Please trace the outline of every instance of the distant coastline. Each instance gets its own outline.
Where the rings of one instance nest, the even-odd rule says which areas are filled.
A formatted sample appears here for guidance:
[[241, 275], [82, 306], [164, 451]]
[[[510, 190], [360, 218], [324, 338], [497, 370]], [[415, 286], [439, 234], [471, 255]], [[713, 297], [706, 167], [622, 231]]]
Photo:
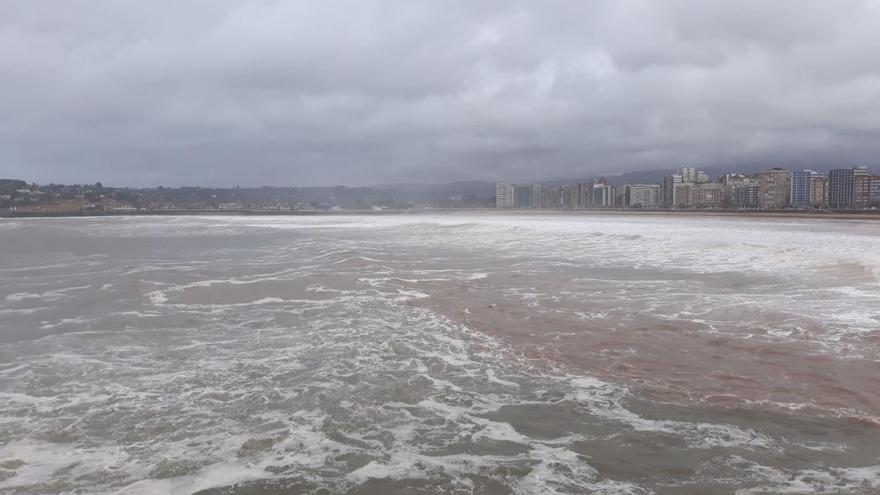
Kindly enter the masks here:
[[163, 216], [357, 216], [438, 214], [461, 213], [487, 215], [507, 215], [530, 216], [555, 215], [604, 215], [689, 217], [687, 216], [750, 218], [793, 218], [835, 220], [880, 220], [880, 210], [817, 210], [813, 211], [797, 210], [741, 210], [719, 209], [715, 210], [697, 209], [641, 209], [619, 208], [575, 210], [559, 209], [508, 209], [486, 208], [429, 208], [425, 209], [342, 210], [251, 210], [247, 209], [235, 210], [147, 210], [59, 212], [22, 212], [0, 211], [0, 219], [52, 218], [102, 217]]

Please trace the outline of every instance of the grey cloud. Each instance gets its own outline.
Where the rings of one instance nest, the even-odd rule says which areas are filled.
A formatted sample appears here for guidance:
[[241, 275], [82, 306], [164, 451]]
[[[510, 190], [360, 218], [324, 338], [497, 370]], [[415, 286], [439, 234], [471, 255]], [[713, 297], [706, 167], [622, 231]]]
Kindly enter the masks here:
[[875, 0], [803, 1], [739, 1], [454, 2], [362, 1], [300, 2], [257, 0], [150, 1], [74, 0], [54, 3], [8, 0], [0, 8], [0, 175], [44, 182], [102, 182], [120, 185], [197, 184], [213, 185], [320, 184], [508, 178], [515, 180], [584, 176], [691, 164], [696, 166], [758, 164], [820, 167], [856, 163], [877, 166], [880, 124], [880, 2]]

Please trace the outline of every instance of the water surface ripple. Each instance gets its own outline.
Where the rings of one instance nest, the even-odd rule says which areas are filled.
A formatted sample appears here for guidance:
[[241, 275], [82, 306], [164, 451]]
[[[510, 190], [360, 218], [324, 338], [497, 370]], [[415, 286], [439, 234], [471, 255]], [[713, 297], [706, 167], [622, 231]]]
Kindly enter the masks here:
[[373, 217], [165, 217], [2, 220], [0, 230], [0, 493], [135, 493], [266, 494], [275, 493], [652, 494], [880, 493], [880, 226], [871, 222], [598, 216], [414, 215]]

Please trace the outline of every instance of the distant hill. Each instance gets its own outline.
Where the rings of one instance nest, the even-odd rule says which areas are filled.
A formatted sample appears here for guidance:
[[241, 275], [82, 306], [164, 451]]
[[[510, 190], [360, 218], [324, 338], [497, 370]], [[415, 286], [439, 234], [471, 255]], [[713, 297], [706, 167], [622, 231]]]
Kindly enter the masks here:
[[0, 194], [12, 194], [15, 190], [27, 188], [30, 186], [26, 182], [21, 180], [7, 179], [0, 179]]

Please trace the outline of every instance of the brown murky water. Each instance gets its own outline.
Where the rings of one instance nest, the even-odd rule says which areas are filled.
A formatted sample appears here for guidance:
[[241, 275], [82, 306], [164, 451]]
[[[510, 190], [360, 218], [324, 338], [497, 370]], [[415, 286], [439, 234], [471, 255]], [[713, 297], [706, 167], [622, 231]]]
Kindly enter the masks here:
[[[821, 322], [803, 321], [782, 337], [773, 334], [770, 325], [793, 325], [786, 314], [761, 314], [760, 319], [769, 328], [755, 328], [753, 322], [743, 322], [745, 310], [740, 304], [711, 311], [711, 325], [701, 318], [659, 316], [639, 304], [637, 294], [622, 313], [618, 307], [603, 307], [587, 294], [576, 298], [578, 280], [555, 281], [550, 287], [537, 287], [533, 279], [527, 288], [521, 286], [522, 276], [507, 274], [430, 288], [431, 297], [417, 302], [471, 327], [495, 335], [534, 359], [564, 364], [601, 378], [635, 385], [658, 400], [694, 402], [731, 407], [756, 407], [846, 418], [875, 423], [880, 416], [880, 343], [876, 336], [862, 335], [843, 359], [823, 342]], [[558, 293], [552, 300], [525, 302], [520, 295], [523, 290], [539, 290], [543, 295]], [[623, 288], [623, 297], [642, 288]]]

